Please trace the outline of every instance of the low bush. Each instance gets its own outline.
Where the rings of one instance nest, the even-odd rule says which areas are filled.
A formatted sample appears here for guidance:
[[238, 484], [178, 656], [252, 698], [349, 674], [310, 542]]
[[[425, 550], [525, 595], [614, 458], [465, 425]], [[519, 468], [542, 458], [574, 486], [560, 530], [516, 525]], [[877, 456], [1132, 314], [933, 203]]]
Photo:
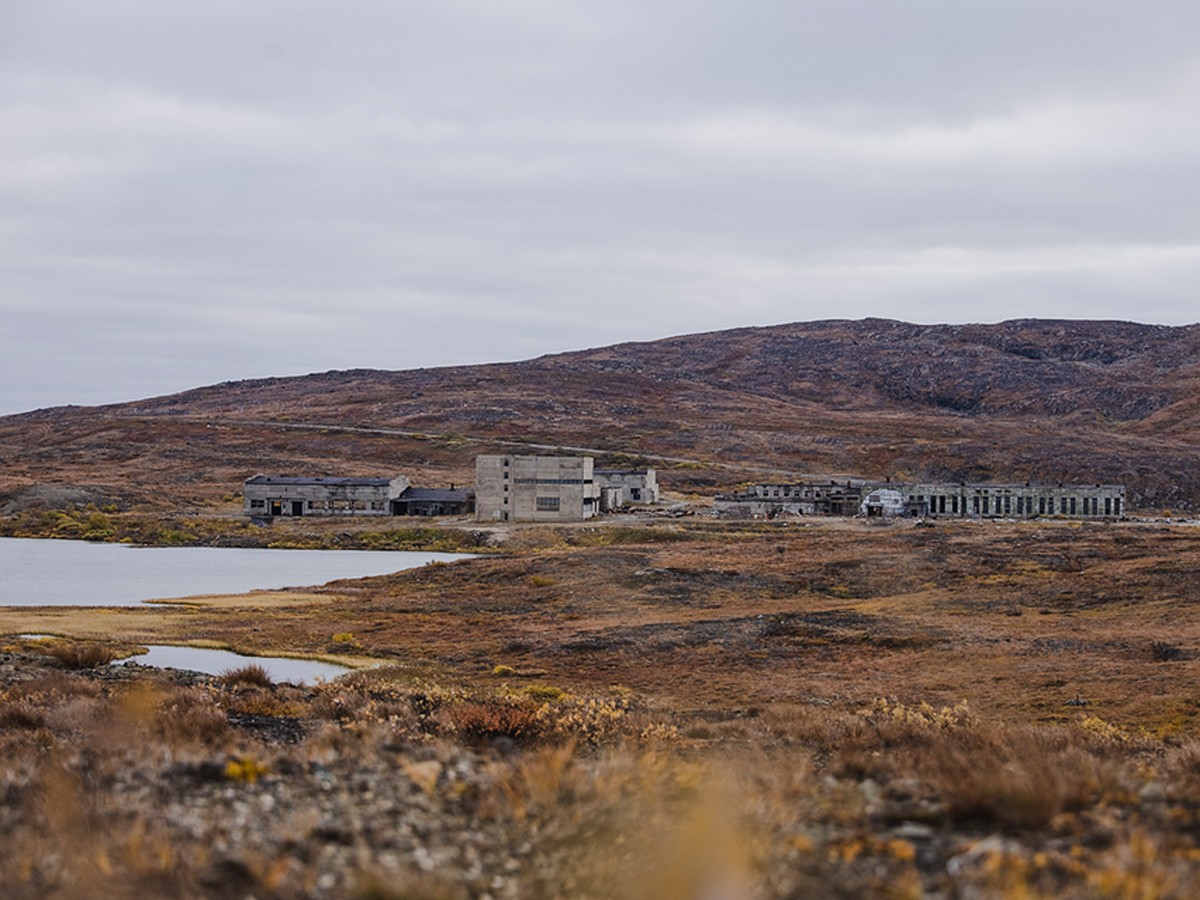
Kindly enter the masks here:
[[222, 672], [221, 679], [227, 685], [235, 685], [242, 684], [263, 687], [271, 687], [273, 683], [265, 667], [259, 664], [250, 664]]
[[936, 744], [923, 750], [919, 769], [944, 800], [951, 818], [959, 822], [981, 822], [992, 828], [1015, 831], [1047, 827], [1058, 813], [1086, 808], [1113, 780], [1104, 762], [1074, 743], [1059, 747], [1049, 746], [1037, 732], [1018, 730], [993, 734], [943, 735]]
[[1175, 644], [1169, 642], [1156, 640], [1151, 643], [1151, 654], [1154, 661], [1163, 662], [1177, 660], [1184, 656], [1182, 648]]
[[328, 652], [336, 654], [342, 654], [358, 652], [363, 650], [363, 645], [355, 637], [351, 632], [340, 632], [332, 635], [330, 642], [327, 646]]
[[163, 694], [156, 706], [156, 714], [153, 721], [153, 730], [157, 737], [169, 744], [186, 743], [217, 744], [228, 734], [230, 728], [227, 716], [216, 704], [210, 692], [178, 687]]
[[541, 702], [554, 702], [562, 699], [567, 694], [561, 688], [551, 685], [530, 685], [524, 688], [523, 693], [532, 699]]
[[0, 707], [0, 730], [37, 730], [45, 725], [45, 715], [23, 703], [2, 703]]
[[520, 742], [534, 741], [545, 733], [544, 721], [538, 716], [538, 706], [534, 703], [496, 698], [463, 702], [451, 706], [444, 710], [444, 720], [450, 731], [469, 744], [487, 743], [499, 739], [508, 739]]
[[92, 669], [107, 665], [117, 659], [119, 654], [115, 649], [104, 644], [93, 642], [69, 642], [64, 641], [47, 644], [42, 651], [54, 659], [67, 669]]

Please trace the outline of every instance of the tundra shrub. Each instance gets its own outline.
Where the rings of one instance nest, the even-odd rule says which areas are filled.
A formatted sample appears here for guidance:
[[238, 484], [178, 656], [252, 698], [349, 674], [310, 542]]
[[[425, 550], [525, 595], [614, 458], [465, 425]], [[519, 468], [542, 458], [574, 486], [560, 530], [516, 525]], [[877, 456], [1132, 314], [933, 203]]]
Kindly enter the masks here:
[[271, 687], [273, 683], [265, 667], [259, 664], [250, 664], [242, 667], [224, 672], [221, 677], [223, 682], [229, 685], [243, 684], [264, 687]]
[[103, 644], [92, 642], [54, 642], [44, 647], [44, 652], [56, 660], [64, 667], [70, 669], [92, 669], [109, 664], [118, 657], [117, 651]]

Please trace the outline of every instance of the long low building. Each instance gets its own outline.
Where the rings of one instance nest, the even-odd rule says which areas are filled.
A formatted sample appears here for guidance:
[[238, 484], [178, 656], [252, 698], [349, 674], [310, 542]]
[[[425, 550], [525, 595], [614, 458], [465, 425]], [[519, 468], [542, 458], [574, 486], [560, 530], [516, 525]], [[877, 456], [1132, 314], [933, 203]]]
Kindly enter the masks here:
[[392, 501], [397, 500], [409, 486], [409, 479], [402, 475], [391, 478], [369, 477], [332, 477], [256, 475], [244, 482], [244, 513], [253, 517], [308, 516], [384, 516], [393, 514]]
[[928, 517], [1034, 518], [1041, 516], [1063, 516], [1073, 518], [1093, 518], [1120, 517], [1126, 513], [1124, 485], [1038, 484], [971, 484], [912, 483], [875, 485], [864, 493], [859, 513], [870, 517], [892, 515]]
[[860, 505], [864, 482], [852, 480], [841, 481], [832, 480], [819, 482], [769, 483], [753, 485], [743, 492], [717, 496], [714, 501], [714, 508], [718, 514], [736, 518], [772, 518], [784, 515], [824, 515], [841, 516], [857, 514]]
[[1032, 518], [1054, 516], [1074, 518], [1117, 518], [1127, 513], [1124, 485], [948, 483], [879, 483], [851, 480], [845, 481], [758, 484], [736, 494], [718, 496], [714, 502], [714, 510], [723, 516], [772, 518], [789, 515], [860, 515], [872, 517]]
[[473, 514], [475, 506], [475, 491], [462, 488], [419, 488], [410, 486], [408, 477], [309, 477], [256, 475], [244, 483], [244, 513], [255, 518], [314, 516], [448, 516]]

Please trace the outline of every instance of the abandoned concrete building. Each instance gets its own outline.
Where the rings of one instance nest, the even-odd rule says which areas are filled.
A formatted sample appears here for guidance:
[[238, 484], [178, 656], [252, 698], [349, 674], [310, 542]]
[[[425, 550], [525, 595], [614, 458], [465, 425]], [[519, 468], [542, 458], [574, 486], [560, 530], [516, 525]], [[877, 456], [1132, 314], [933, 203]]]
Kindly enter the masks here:
[[656, 504], [660, 498], [655, 469], [594, 469], [595, 482], [604, 490], [614, 490], [606, 502], [602, 502], [602, 508], [606, 510], [631, 505]]
[[244, 482], [244, 513], [254, 517], [303, 516], [383, 516], [394, 514], [391, 504], [409, 487], [409, 479], [403, 475], [390, 478], [364, 477], [309, 477], [256, 475]]
[[423, 516], [462, 515], [474, 512], [474, 491], [466, 489], [411, 488], [408, 477], [381, 478], [365, 477], [310, 477], [257, 475], [244, 482], [244, 514], [257, 518], [271, 518], [281, 516]]
[[1124, 485], [1036, 484], [972, 484], [910, 483], [874, 485], [864, 495], [859, 512], [867, 516], [896, 515], [926, 517], [1032, 518], [1042, 516], [1063, 516], [1073, 518], [1093, 518], [1120, 517], [1126, 513]]
[[841, 515], [982, 518], [1033, 518], [1041, 516], [1060, 516], [1072, 518], [1120, 517], [1126, 513], [1125, 490], [1123, 485], [894, 483], [851, 481], [754, 485], [742, 493], [719, 496], [714, 502], [715, 511], [724, 516], [772, 518], [783, 515]]
[[864, 483], [860, 481], [830, 481], [826, 482], [770, 483], [752, 485], [745, 492], [727, 495], [718, 495], [714, 501], [714, 509], [719, 514], [730, 517], [753, 517], [770, 518], [782, 515], [854, 515], [860, 504]]
[[461, 489], [452, 485], [448, 488], [426, 488], [408, 487], [391, 505], [393, 514], [412, 516], [439, 516], [462, 515], [475, 512], [475, 490]]
[[658, 488], [654, 470], [615, 469], [595, 472], [590, 456], [479, 456], [476, 461], [476, 489], [412, 487], [408, 478], [266, 476], [260, 474], [244, 481], [244, 511], [247, 516], [264, 519], [285, 516], [446, 516], [474, 514], [481, 521], [583, 521], [601, 512], [631, 504], [650, 504], [658, 501]]
[[594, 477], [592, 457], [576, 456], [484, 455], [476, 458], [476, 518], [480, 521], [542, 521], [549, 522], [580, 521], [592, 518], [600, 511], [601, 490]]

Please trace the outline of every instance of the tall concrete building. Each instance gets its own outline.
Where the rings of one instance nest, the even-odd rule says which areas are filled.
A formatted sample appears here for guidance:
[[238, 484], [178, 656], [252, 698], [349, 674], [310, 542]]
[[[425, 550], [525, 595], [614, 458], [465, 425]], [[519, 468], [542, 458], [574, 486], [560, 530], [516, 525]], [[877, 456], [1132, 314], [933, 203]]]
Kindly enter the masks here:
[[593, 477], [593, 460], [589, 457], [569, 456], [484, 455], [476, 458], [476, 517], [478, 521], [535, 521], [556, 522], [581, 521], [593, 517], [599, 510], [600, 490]]

